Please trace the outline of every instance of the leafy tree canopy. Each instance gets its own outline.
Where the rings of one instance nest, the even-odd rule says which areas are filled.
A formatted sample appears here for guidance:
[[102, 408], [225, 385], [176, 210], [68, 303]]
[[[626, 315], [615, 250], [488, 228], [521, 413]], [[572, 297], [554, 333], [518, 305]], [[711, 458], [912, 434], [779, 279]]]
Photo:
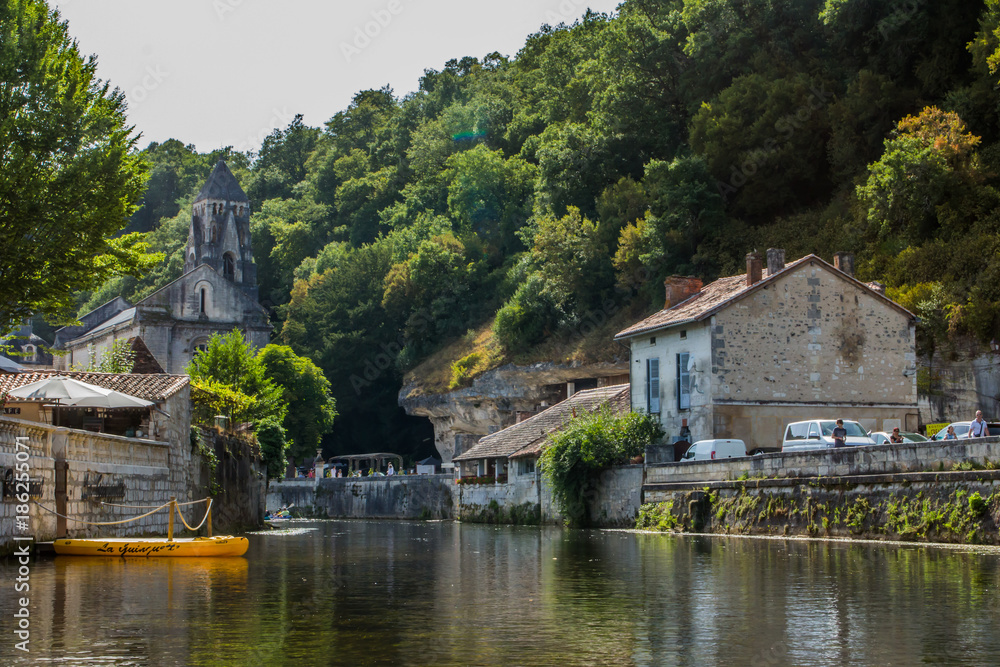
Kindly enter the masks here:
[[67, 24], [41, 0], [4, 0], [0, 5], [0, 236], [4, 239], [0, 259], [0, 335], [14, 323], [40, 311], [57, 320], [72, 319], [75, 309], [73, 294], [82, 288], [95, 287], [117, 274], [137, 274], [159, 262], [162, 257], [147, 255], [140, 236], [129, 235], [117, 237], [139, 202], [147, 169], [133, 149], [136, 139], [126, 121], [124, 94], [96, 77], [96, 58], [82, 56], [68, 32]]

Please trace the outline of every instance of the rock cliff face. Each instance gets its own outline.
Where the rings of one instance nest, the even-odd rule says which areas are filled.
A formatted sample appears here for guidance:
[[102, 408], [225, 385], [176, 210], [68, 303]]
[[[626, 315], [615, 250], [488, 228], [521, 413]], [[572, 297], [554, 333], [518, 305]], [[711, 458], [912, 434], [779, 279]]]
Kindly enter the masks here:
[[469, 387], [445, 393], [424, 394], [418, 381], [410, 381], [400, 391], [398, 401], [409, 415], [429, 417], [435, 432], [435, 444], [443, 462], [449, 463], [455, 455], [468, 450], [482, 437], [516, 423], [518, 412], [531, 413], [565, 399], [569, 391], [621, 383], [628, 381], [628, 361], [623, 360], [611, 363], [579, 364], [538, 363], [528, 366], [506, 365], [479, 375]]
[[977, 410], [982, 410], [986, 419], [992, 421], [1000, 420], [1000, 356], [994, 352], [983, 353], [975, 351], [951, 360], [937, 360], [920, 359], [921, 373], [926, 375], [925, 385], [921, 389], [927, 391], [919, 396], [920, 419], [922, 423], [944, 423], [954, 421], [971, 420]]

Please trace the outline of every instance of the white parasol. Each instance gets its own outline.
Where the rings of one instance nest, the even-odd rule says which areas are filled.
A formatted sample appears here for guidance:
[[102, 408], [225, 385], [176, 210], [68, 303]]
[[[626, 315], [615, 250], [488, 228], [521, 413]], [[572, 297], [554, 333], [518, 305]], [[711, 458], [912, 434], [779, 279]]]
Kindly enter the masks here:
[[10, 390], [7, 395], [17, 398], [53, 401], [57, 406], [92, 407], [111, 409], [150, 407], [155, 403], [119, 392], [83, 382], [64, 376], [53, 376], [43, 380]]

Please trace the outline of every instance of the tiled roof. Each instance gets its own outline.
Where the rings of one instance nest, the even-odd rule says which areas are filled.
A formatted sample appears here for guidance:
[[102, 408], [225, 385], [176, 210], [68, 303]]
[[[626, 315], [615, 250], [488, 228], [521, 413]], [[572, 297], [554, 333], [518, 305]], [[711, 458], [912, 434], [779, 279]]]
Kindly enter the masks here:
[[58, 375], [64, 375], [82, 382], [121, 392], [137, 398], [153, 401], [163, 401], [184, 388], [189, 382], [189, 377], [185, 375], [155, 374], [119, 374], [80, 372], [38, 371], [7, 374], [0, 373], [0, 393], [5, 393], [13, 389]]
[[762, 279], [752, 286], [746, 286], [746, 274], [721, 278], [704, 287], [699, 293], [671, 308], [662, 310], [620, 332], [615, 336], [615, 340], [688, 322], [700, 321], [720, 310], [730, 303], [747, 294], [773, 282], [786, 272], [808, 261], [815, 261], [841, 276], [845, 280], [860, 286], [909, 316], [913, 315], [888, 298], [871, 283], [863, 283], [842, 272], [815, 255], [807, 255], [785, 266], [783, 270], [771, 275], [765, 267], [762, 272]]
[[625, 384], [581, 391], [569, 398], [521, 422], [482, 438], [468, 451], [458, 456], [454, 457], [454, 461], [472, 460], [486, 458], [510, 457], [516, 453], [523, 455], [520, 451], [538, 445], [534, 452], [540, 451], [542, 443], [550, 433], [560, 430], [575, 416], [599, 409], [602, 405], [609, 404], [619, 413], [623, 404], [626, 411], [630, 405], [630, 386]]

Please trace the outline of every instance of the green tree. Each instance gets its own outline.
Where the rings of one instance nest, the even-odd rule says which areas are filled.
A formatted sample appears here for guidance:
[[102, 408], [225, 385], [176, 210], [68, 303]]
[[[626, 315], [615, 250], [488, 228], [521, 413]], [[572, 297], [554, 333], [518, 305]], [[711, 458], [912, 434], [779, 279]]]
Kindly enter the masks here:
[[258, 427], [256, 433], [262, 456], [266, 465], [268, 477], [272, 479], [280, 479], [284, 477], [287, 465], [287, 443], [286, 432], [280, 421], [273, 418], [266, 418]]
[[957, 212], [970, 208], [966, 203], [981, 180], [978, 156], [975, 150], [981, 139], [966, 132], [964, 124], [957, 114], [929, 106], [916, 116], [908, 116], [899, 122], [895, 136], [885, 141], [885, 150], [880, 160], [870, 165], [867, 182], [857, 187], [857, 195], [864, 209], [867, 227], [872, 236], [883, 239], [894, 238], [912, 242], [921, 242], [934, 234], [949, 217], [943, 207]]
[[74, 291], [97, 286], [116, 273], [138, 273], [160, 260], [146, 255], [139, 237], [131, 235], [115, 238], [137, 206], [142, 190], [146, 167], [134, 150], [135, 138], [125, 118], [125, 95], [97, 78], [95, 57], [83, 58], [56, 11], [51, 11], [43, 0], [5, 0], [0, 3], [0, 236], [4, 240], [0, 258], [0, 334], [37, 311], [62, 319], [71, 318], [75, 310]]
[[283, 421], [287, 408], [282, 389], [269, 378], [264, 364], [238, 329], [224, 335], [214, 334], [205, 349], [196, 354], [187, 370], [195, 387], [199, 387], [209, 394], [219, 393], [219, 388], [227, 388], [225, 395], [232, 407], [226, 412], [232, 423], [250, 422], [255, 425], [270, 417]]
[[288, 453], [293, 460], [297, 461], [310, 456], [320, 447], [323, 436], [331, 431], [336, 414], [336, 404], [330, 393], [330, 384], [320, 368], [307, 358], [296, 355], [291, 347], [271, 344], [259, 352], [258, 358], [265, 368], [267, 377], [277, 386], [281, 388], [288, 410], [283, 422], [287, 435], [291, 442]]

